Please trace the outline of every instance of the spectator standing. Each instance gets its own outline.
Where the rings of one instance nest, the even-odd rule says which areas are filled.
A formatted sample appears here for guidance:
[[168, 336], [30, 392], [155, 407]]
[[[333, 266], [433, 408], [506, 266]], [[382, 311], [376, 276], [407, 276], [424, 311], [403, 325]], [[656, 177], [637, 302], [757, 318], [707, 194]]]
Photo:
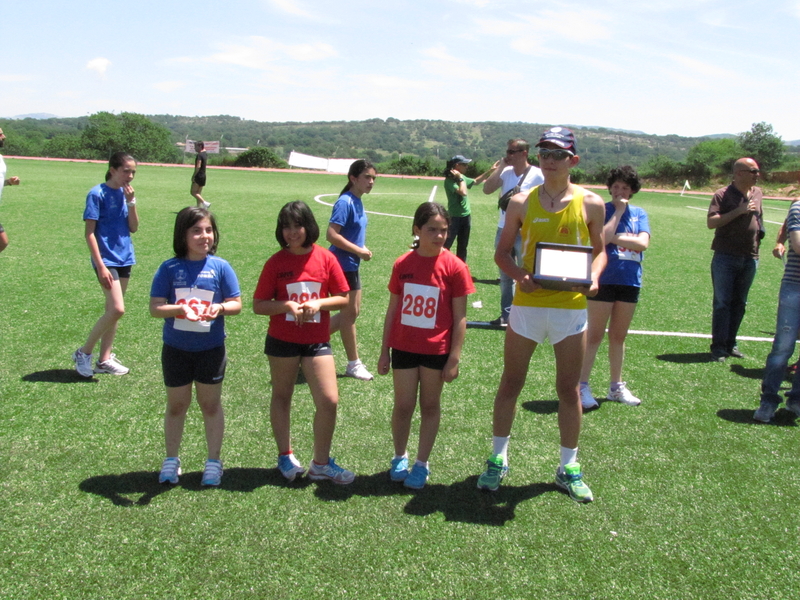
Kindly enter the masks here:
[[[5, 186], [19, 185], [21, 179], [15, 175], [6, 179], [7, 167], [2, 155], [0, 153], [0, 180], [2, 180], [3, 184], [0, 188], [0, 200], [2, 197], [2, 193]], [[8, 246], [9, 241], [6, 233], [1, 223], [0, 226], [0, 253]], [[6, 137], [2, 129], [0, 129], [0, 148], [4, 147]]]

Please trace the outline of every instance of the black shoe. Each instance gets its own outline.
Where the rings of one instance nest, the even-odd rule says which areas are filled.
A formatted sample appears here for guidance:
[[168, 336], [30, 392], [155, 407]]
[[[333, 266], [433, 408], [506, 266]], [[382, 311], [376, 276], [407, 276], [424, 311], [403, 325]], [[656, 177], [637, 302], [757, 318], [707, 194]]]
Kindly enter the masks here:
[[711, 356], [713, 361], [718, 362], [722, 362], [724, 363], [728, 355], [726, 354], [716, 354], [712, 353]]
[[498, 317], [498, 318], [489, 322], [490, 325], [498, 327], [507, 327], [507, 323], [505, 319], [502, 317]]
[[735, 358], [743, 358], [746, 356], [737, 348], [739, 347], [733, 347], [729, 352], [729, 356], [731, 356]]

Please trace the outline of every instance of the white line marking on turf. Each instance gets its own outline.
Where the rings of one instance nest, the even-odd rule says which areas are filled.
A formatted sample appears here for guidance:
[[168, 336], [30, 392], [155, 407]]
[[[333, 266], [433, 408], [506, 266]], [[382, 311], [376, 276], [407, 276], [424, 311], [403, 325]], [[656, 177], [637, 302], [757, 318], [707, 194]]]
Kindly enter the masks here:
[[[680, 337], [695, 338], [712, 339], [710, 334], [674, 332], [635, 330], [629, 330], [628, 333], [633, 334], [658, 336], [673, 337]], [[769, 337], [737, 336], [737, 340], [768, 342], [773, 342], [773, 338]]]
[[[333, 206], [333, 204], [326, 202], [322, 201], [321, 198], [328, 197], [335, 197], [339, 198], [340, 194], [321, 194], [314, 197], [314, 199], [316, 202], [326, 206]], [[413, 216], [403, 215], [398, 215], [373, 211], [365, 210], [366, 213], [378, 215], [409, 219], [413, 220]], [[407, 195], [409, 194], [397, 193], [380, 193], [376, 194], [371, 195]]]

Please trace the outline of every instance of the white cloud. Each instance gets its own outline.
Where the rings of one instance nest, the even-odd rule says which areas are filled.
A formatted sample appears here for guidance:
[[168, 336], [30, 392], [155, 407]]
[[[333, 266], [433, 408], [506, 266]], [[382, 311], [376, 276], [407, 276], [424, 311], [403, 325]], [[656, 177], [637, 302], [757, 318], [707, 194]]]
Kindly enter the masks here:
[[268, 0], [268, 3], [280, 11], [296, 16], [307, 18], [315, 18], [315, 15], [311, 12], [303, 8], [298, 0]]
[[102, 57], [98, 57], [91, 60], [87, 63], [85, 68], [96, 72], [99, 76], [104, 77], [107, 70], [112, 64], [110, 60]]
[[153, 86], [156, 90], [167, 93], [173, 92], [183, 88], [187, 84], [183, 81], [164, 81], [153, 84]]
[[251, 36], [245, 43], [217, 44], [221, 51], [210, 56], [206, 60], [217, 63], [232, 64], [258, 70], [264, 70], [269, 68], [277, 61], [283, 58], [288, 58], [298, 61], [318, 61], [338, 56], [336, 49], [329, 44], [321, 42], [297, 44], [285, 44], [259, 36]]

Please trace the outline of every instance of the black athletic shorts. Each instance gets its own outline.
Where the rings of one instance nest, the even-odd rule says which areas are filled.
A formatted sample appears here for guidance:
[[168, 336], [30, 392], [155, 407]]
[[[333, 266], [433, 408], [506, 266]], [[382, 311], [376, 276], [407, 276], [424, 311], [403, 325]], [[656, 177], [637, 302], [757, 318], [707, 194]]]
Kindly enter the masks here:
[[332, 355], [332, 350], [329, 342], [313, 344], [298, 344], [277, 339], [268, 334], [265, 343], [265, 355], [282, 358], [298, 357], [312, 357]]
[[206, 185], [206, 174], [204, 173], [197, 173], [193, 178], [193, 182], [197, 184], [198, 186], [203, 187]]
[[344, 273], [345, 277], [350, 287], [350, 291], [356, 291], [362, 289], [360, 278], [359, 271], [348, 271]]
[[604, 302], [615, 302], [638, 303], [640, 288], [635, 286], [608, 284], [606, 285], [601, 285], [597, 295], [593, 297], [587, 297], [588, 300]]
[[[133, 265], [118, 267], [106, 266], [112, 276], [113, 280], [124, 279], [129, 279], [131, 274], [132, 266]], [[96, 274], [97, 276], [97, 268], [93, 267]]]
[[435, 370], [442, 370], [446, 364], [450, 354], [439, 355], [435, 355], [412, 353], [392, 348], [391, 351], [391, 365], [393, 369], [412, 369], [420, 367], [420, 366]]
[[223, 383], [227, 364], [226, 350], [224, 345], [209, 350], [199, 351], [186, 351], [164, 344], [162, 348], [162, 367], [165, 387], [182, 387], [190, 384], [194, 381], [210, 385]]

